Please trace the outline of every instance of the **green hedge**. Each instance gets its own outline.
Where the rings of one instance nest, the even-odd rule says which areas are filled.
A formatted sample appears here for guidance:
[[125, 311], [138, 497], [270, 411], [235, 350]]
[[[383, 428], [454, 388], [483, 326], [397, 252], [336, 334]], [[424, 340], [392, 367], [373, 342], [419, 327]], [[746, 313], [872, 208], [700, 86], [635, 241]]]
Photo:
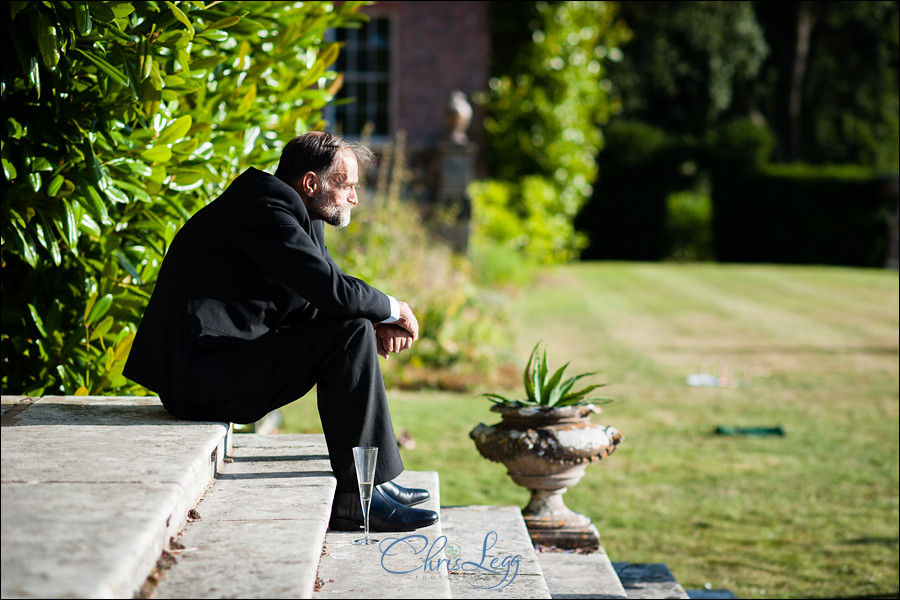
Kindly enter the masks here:
[[[767, 162], [775, 141], [770, 131], [746, 118], [725, 123], [702, 139], [678, 138], [642, 122], [615, 121], [606, 129], [606, 145], [598, 160], [600, 174], [591, 200], [580, 213], [575, 225], [589, 233], [590, 245], [581, 255], [583, 259], [631, 260], [702, 259], [713, 257], [722, 262], [759, 262], [861, 266], [884, 266], [888, 243], [887, 217], [897, 208], [896, 192], [890, 194], [890, 177], [859, 166], [772, 165]], [[711, 187], [712, 219], [705, 215], [702, 199]], [[690, 214], [673, 214], [675, 207]], [[702, 230], [709, 222], [712, 231]]]
[[599, 176], [590, 201], [577, 216], [576, 226], [588, 234], [589, 246], [581, 254], [581, 259], [636, 260], [656, 261], [666, 258], [671, 246], [667, 223], [667, 199], [672, 192], [690, 187], [692, 181], [680, 171], [683, 164], [692, 160], [693, 144], [675, 138], [656, 128], [640, 122], [616, 121], [607, 128], [605, 148], [598, 158]]
[[889, 193], [889, 177], [862, 168], [840, 166], [770, 165], [755, 171], [740, 173], [720, 170], [715, 176], [713, 190], [713, 231], [717, 260], [727, 262], [762, 262], [877, 267], [884, 266], [888, 244], [887, 216], [896, 208], [896, 196]]

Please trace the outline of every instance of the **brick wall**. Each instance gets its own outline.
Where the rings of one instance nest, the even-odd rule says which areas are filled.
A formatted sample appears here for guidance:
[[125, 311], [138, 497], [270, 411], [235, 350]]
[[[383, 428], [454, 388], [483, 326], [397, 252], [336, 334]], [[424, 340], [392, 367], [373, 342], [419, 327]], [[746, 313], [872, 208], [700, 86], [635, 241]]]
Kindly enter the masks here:
[[[379, 2], [362, 10], [368, 14], [391, 17], [393, 66], [392, 81], [391, 124], [393, 131], [404, 130], [412, 147], [428, 146], [444, 134], [443, 114], [451, 93], [455, 89], [463, 90], [471, 101], [473, 92], [487, 89], [491, 46], [488, 1], [397, 1], [393, 2]], [[481, 137], [480, 116], [477, 110], [468, 134], [476, 143]]]

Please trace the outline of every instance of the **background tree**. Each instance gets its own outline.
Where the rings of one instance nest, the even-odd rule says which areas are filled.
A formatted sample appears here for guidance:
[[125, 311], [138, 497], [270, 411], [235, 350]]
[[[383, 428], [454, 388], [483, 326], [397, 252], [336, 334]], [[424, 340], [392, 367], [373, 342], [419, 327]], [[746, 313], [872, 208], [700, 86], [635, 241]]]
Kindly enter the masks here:
[[[835, 262], [834, 253], [804, 248], [802, 253], [790, 252], [790, 242], [771, 254], [753, 249], [752, 236], [736, 229], [751, 222], [748, 214], [765, 223], [760, 203], [728, 187], [750, 185], [740, 178], [773, 177], [759, 188], [787, 203], [798, 216], [818, 214], [815, 189], [843, 190], [835, 202], [843, 208], [815, 219], [800, 218], [782, 234], [787, 239], [853, 238], [854, 252], [845, 252], [846, 260], [869, 266], [885, 259], [888, 230], [885, 221], [897, 208], [884, 174], [898, 169], [898, 2], [677, 2], [622, 2], [619, 15], [633, 32], [633, 39], [623, 47], [624, 60], [608, 65], [612, 92], [622, 97], [622, 109], [604, 130], [608, 142], [598, 158], [600, 176], [593, 195], [576, 222], [588, 232], [592, 241], [581, 257], [592, 259], [662, 260], [761, 259], [789, 262]], [[770, 171], [770, 163], [806, 163], [817, 168]], [[863, 227], [848, 227], [846, 208]], [[875, 198], [859, 198], [862, 189], [879, 190]], [[857, 170], [830, 168], [834, 164], [855, 165]], [[727, 246], [742, 238], [740, 253]]]
[[701, 135], [721, 120], [747, 109], [742, 93], [757, 76], [769, 50], [763, 31], [756, 19], [751, 2], [712, 2], [680, 1], [675, 2], [625, 2], [620, 5], [619, 16], [633, 32], [633, 37], [623, 48], [623, 60], [609, 65], [609, 77], [615, 91], [622, 99], [621, 118], [640, 121], [674, 134]]
[[771, 128], [777, 137], [773, 159], [779, 162], [850, 163], [895, 170], [898, 164], [898, 74], [900, 51], [898, 40], [898, 1], [877, 2], [779, 1], [743, 2], [678, 1], [674, 2], [623, 2], [618, 10], [621, 18], [633, 32], [633, 39], [623, 47], [624, 59], [608, 66], [614, 94], [622, 97], [622, 111], [616, 118], [641, 121], [671, 134], [703, 137], [716, 127], [734, 119], [749, 117]]
[[11, 2], [3, 13], [2, 102], [6, 125], [2, 132], [2, 385], [5, 394], [142, 392], [121, 376], [122, 367], [167, 246], [182, 223], [222, 189], [245, 163], [267, 168], [276, 161], [283, 141], [302, 131], [322, 126], [320, 112], [339, 84], [339, 76], [328, 68], [338, 55], [338, 45], [325, 41], [326, 29], [352, 26], [363, 18], [355, 12], [362, 3], [238, 2]]
[[754, 4], [755, 12], [769, 42], [771, 53], [763, 67], [755, 93], [755, 101], [779, 139], [774, 157], [778, 162], [851, 163], [896, 170], [898, 166], [898, 114], [898, 69], [900, 65], [900, 44], [898, 40], [898, 2], [758, 2]]

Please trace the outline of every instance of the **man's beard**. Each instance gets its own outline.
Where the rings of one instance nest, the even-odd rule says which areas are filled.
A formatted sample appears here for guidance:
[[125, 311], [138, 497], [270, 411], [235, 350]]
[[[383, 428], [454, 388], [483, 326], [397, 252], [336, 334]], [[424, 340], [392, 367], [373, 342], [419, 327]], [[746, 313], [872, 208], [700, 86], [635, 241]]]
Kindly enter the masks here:
[[316, 213], [316, 215], [328, 224], [336, 228], [343, 228], [349, 225], [351, 218], [351, 212], [352, 206], [346, 205], [343, 209], [329, 199], [330, 194], [328, 188], [323, 188], [317, 196], [313, 197], [309, 207]]

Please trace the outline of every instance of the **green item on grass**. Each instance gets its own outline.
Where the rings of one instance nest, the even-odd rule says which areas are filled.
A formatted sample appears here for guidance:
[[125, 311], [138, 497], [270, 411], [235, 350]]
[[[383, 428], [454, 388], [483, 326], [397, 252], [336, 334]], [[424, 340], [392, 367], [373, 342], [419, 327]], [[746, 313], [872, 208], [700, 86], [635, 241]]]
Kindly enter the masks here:
[[769, 436], [773, 435], [784, 436], [785, 432], [781, 426], [769, 427], [742, 427], [718, 426], [715, 431], [719, 435], [737, 435], [760, 436]]

